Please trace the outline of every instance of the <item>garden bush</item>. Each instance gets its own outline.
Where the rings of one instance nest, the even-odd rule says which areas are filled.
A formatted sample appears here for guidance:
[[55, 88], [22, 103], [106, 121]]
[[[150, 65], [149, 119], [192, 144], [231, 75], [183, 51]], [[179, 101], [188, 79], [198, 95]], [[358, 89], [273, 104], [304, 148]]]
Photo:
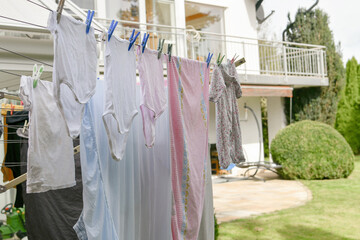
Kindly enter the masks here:
[[351, 148], [342, 135], [329, 125], [322, 123], [313, 121], [305, 120], [290, 125], [280, 131], [272, 141], [270, 150], [272, 155], [273, 161], [282, 165], [282, 169], [278, 171], [281, 176], [286, 179], [335, 179], [349, 176], [354, 168], [354, 155]]

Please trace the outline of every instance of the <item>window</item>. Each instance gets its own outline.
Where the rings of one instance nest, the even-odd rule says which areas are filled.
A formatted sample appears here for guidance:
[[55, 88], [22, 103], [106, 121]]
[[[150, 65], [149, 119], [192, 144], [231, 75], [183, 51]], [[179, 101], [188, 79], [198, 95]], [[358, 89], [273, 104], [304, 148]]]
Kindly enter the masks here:
[[[225, 54], [225, 46], [223, 36], [215, 35], [224, 33], [224, 8], [220, 7], [213, 6], [187, 2], [185, 4], [186, 27], [187, 29], [187, 53], [189, 57], [202, 61], [205, 61], [206, 57], [209, 52], [217, 53], [221, 53]], [[216, 34], [206, 34], [201, 32], [217, 33]], [[216, 59], [216, 56], [212, 57]]]
[[146, 0], [146, 17], [147, 23], [157, 24], [164, 25], [174, 26], [175, 24], [174, 2], [174, 0]]
[[107, 0], [106, 3], [107, 18], [112, 19], [117, 19], [130, 21], [139, 22], [139, 0]]
[[223, 21], [224, 17], [224, 8], [220, 7], [206, 5], [195, 3], [186, 2], [185, 5], [186, 25], [199, 31], [218, 33], [223, 34], [224, 30], [224, 25]]

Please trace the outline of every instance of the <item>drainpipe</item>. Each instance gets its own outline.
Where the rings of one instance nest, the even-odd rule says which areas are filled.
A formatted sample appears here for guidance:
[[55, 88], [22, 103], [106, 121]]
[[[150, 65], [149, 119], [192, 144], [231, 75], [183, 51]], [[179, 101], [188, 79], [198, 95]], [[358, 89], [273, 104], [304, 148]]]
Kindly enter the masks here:
[[[282, 40], [285, 41], [285, 34], [288, 30], [289, 28], [293, 26], [293, 23], [290, 23], [284, 31], [283, 30], [282, 36]], [[304, 12], [304, 15], [311, 11], [319, 2], [319, 0], [315, 0], [317, 1], [308, 9]], [[262, 3], [262, 0], [258, 0], [261, 1]]]

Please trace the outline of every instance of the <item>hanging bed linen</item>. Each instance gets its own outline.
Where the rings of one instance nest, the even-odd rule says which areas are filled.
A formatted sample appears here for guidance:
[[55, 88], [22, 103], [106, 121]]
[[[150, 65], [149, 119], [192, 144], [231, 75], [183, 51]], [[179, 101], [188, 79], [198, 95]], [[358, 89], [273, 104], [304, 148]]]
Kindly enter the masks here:
[[[154, 240], [171, 240], [171, 197], [170, 164], [169, 158], [170, 154], [167, 109], [160, 118], [156, 128], [157, 136], [157, 141], [152, 149], [148, 149], [145, 145], [142, 129], [142, 122], [140, 117], [135, 117], [129, 132], [123, 159], [116, 162], [112, 157], [107, 134], [101, 117], [104, 111], [105, 87], [104, 81], [98, 80], [96, 89], [96, 93], [86, 106], [81, 131], [81, 158], [83, 185], [83, 197], [84, 205], [83, 214], [74, 228], [78, 235], [79, 239], [115, 239], [126, 240], [130, 239], [139, 240], [145, 239]], [[140, 89], [137, 85], [136, 98], [137, 107], [140, 102]]]
[[172, 57], [168, 63], [168, 81], [169, 103], [171, 161], [172, 167], [172, 184], [174, 203], [172, 221], [172, 236], [174, 240], [181, 239], [197, 239], [200, 227], [204, 202], [205, 181], [206, 171], [206, 165], [208, 150], [208, 109], [209, 87], [209, 70], [206, 63], [177, 57]]

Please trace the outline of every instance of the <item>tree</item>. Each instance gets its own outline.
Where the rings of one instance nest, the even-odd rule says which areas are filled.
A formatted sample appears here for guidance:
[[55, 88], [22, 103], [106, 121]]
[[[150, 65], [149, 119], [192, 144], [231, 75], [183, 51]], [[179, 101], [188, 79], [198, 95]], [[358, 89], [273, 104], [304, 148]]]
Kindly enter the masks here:
[[336, 117], [335, 127], [344, 137], [350, 145], [354, 153], [357, 154], [360, 152], [360, 133], [359, 129], [360, 125], [359, 123], [360, 115], [360, 68], [355, 58], [353, 58], [347, 62], [346, 69], [346, 82], [341, 94], [341, 98], [339, 102], [338, 109]]
[[[329, 18], [326, 13], [319, 9], [313, 10], [309, 12], [305, 13], [306, 9], [299, 9], [293, 22], [288, 23], [289, 28], [286, 34], [286, 41], [293, 42], [321, 45], [326, 46], [326, 56], [327, 70], [329, 81], [329, 87], [317, 87], [294, 89], [293, 96], [294, 94], [292, 113], [295, 121], [305, 120], [306, 119], [320, 121], [333, 126], [335, 122], [337, 108], [338, 98], [344, 79], [344, 70], [340, 48], [340, 43], [337, 47], [334, 42], [334, 38], [332, 32], [329, 27]], [[289, 103], [286, 101], [286, 116], [289, 117]]]

